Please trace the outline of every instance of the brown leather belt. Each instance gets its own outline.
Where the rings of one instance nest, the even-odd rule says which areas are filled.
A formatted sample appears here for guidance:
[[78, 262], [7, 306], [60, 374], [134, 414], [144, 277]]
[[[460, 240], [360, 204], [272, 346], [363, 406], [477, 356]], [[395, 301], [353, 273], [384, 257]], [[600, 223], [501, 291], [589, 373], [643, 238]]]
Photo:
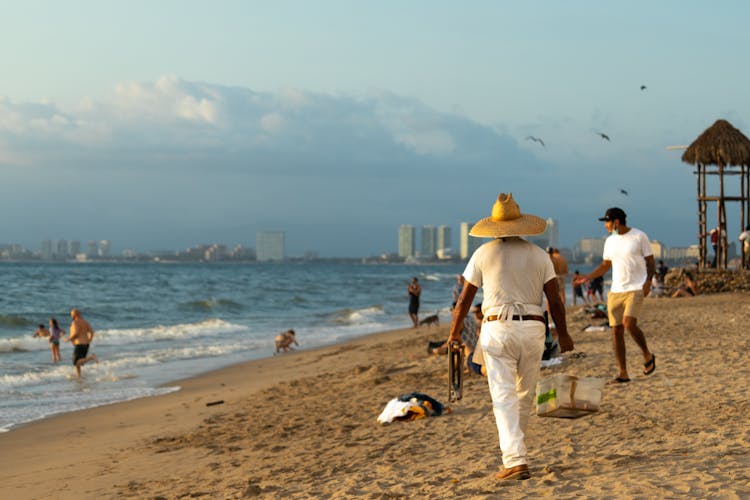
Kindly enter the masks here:
[[[545, 317], [538, 315], [525, 315], [521, 316], [517, 315], [513, 315], [510, 320], [517, 321], [521, 320], [528, 321], [528, 320], [539, 321], [545, 324]], [[497, 315], [490, 315], [485, 318], [486, 321], [495, 321], [501, 318]]]

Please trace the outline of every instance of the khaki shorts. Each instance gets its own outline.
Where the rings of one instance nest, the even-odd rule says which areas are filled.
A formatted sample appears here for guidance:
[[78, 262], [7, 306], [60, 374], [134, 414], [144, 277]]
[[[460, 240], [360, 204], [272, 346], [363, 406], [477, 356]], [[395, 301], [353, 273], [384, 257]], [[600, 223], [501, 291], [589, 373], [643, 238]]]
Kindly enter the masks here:
[[607, 306], [609, 322], [609, 326], [618, 326], [623, 324], [623, 317], [627, 316], [637, 319], [644, 300], [643, 290], [637, 291], [632, 291], [616, 293], [609, 292]]

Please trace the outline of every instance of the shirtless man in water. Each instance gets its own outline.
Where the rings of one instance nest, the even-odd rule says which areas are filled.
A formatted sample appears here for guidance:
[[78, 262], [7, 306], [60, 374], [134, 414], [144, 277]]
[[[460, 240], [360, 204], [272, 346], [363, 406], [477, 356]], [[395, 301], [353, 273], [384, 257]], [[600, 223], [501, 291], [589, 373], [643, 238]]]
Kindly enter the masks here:
[[78, 379], [81, 377], [81, 367], [89, 361], [98, 361], [94, 354], [88, 355], [89, 346], [94, 336], [94, 332], [90, 324], [82, 316], [78, 309], [72, 309], [70, 313], [72, 320], [69, 332], [69, 337], [65, 340], [73, 343], [74, 347], [73, 362]]

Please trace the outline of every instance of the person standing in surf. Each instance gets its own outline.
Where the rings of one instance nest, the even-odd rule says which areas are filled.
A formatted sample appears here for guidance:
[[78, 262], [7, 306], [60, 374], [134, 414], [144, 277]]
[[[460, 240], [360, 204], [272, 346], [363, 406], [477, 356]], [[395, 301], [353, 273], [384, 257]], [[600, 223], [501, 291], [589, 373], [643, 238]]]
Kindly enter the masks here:
[[99, 361], [94, 354], [88, 355], [89, 348], [94, 336], [94, 331], [90, 324], [82, 316], [79, 310], [74, 308], [70, 313], [72, 319], [69, 337], [65, 340], [72, 342], [74, 346], [73, 363], [78, 378], [81, 378], [81, 367], [90, 361]]
[[421, 292], [421, 286], [419, 285], [417, 277], [414, 277], [407, 287], [407, 291], [409, 296], [409, 305], [408, 309], [410, 317], [413, 322], [413, 328], [418, 328], [418, 314], [420, 302], [419, 299]]
[[51, 317], [49, 321], [50, 326], [49, 330], [50, 334], [49, 338], [51, 351], [52, 351], [52, 358], [53, 362], [61, 361], [60, 348], [60, 339], [62, 335], [65, 335], [65, 331], [60, 328], [56, 319]]

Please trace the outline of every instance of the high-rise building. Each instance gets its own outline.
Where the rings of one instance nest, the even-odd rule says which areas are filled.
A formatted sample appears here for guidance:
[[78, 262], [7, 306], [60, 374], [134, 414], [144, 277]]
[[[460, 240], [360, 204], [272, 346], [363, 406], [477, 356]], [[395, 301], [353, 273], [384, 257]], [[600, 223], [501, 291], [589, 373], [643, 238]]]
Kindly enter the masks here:
[[584, 261], [591, 261], [601, 259], [606, 238], [607, 236], [599, 238], [584, 238], [580, 239], [575, 248], [574, 255], [575, 260]]
[[102, 240], [99, 242], [98, 255], [101, 257], [108, 257], [110, 253], [110, 241], [108, 240]]
[[260, 232], [256, 233], [256, 253], [258, 261], [283, 261], [285, 257], [285, 232], [270, 231], [268, 232]]
[[44, 260], [51, 260], [53, 255], [52, 248], [52, 243], [50, 239], [46, 239], [41, 242], [40, 256]]
[[544, 232], [538, 235], [531, 235], [525, 237], [528, 241], [544, 249], [548, 247], [559, 248], [559, 229], [558, 222], [552, 218], [548, 218], [546, 221], [546, 228]]
[[437, 249], [436, 249], [438, 258], [449, 258], [451, 253], [451, 227], [444, 225], [440, 225], [437, 230]]
[[94, 240], [89, 240], [87, 243], [87, 251], [86, 253], [87, 257], [96, 257], [98, 254], [98, 245], [96, 241]]
[[675, 247], [667, 249], [664, 253], [663, 259], [675, 262], [688, 262], [693, 263], [699, 259], [700, 251], [699, 245], [692, 245], [688, 247]]
[[468, 222], [461, 222], [460, 227], [459, 256], [463, 260], [467, 260], [484, 241], [484, 239], [471, 236], [469, 234], [473, 224]]
[[436, 257], [437, 251], [437, 230], [435, 226], [431, 225], [424, 225], [421, 229], [421, 250], [420, 257], [427, 259], [432, 259]]
[[398, 256], [405, 259], [410, 258], [415, 256], [415, 228], [410, 225], [399, 225], [398, 242]]
[[69, 242], [69, 254], [70, 256], [75, 258], [81, 251], [81, 245], [80, 241], [74, 240]]
[[65, 240], [58, 240], [56, 243], [56, 248], [55, 257], [58, 259], [66, 259], [68, 256], [68, 242]]
[[666, 249], [664, 245], [660, 241], [656, 240], [651, 240], [651, 246], [654, 258], [657, 259], [662, 259]]
[[557, 220], [550, 218], [546, 220], [547, 225], [544, 233], [547, 237], [548, 242], [548, 246], [555, 248], [559, 248], [559, 225]]

